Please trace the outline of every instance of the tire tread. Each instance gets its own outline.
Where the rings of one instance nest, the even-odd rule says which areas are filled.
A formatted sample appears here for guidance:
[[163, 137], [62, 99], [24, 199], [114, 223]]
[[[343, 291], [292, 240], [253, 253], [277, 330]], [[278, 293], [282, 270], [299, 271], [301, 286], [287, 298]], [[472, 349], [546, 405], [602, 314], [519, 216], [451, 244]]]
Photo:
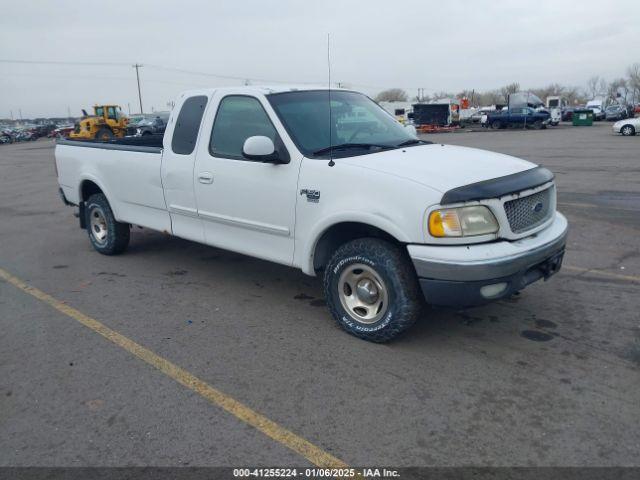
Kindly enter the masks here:
[[[344, 244], [337, 249], [325, 269], [323, 280], [324, 295], [330, 312], [341, 328], [357, 337], [374, 342], [380, 343], [387, 342], [395, 338], [414, 324], [422, 310], [422, 297], [414, 268], [407, 255], [399, 246], [378, 238], [367, 237], [353, 240]], [[342, 259], [355, 255], [365, 256], [375, 260], [376, 264], [381, 266], [385, 273], [395, 275], [401, 288], [396, 290], [396, 314], [394, 320], [386, 327], [380, 330], [372, 332], [363, 332], [351, 329], [341, 321], [342, 309], [339, 300], [332, 302], [331, 286], [333, 279], [333, 270]]]

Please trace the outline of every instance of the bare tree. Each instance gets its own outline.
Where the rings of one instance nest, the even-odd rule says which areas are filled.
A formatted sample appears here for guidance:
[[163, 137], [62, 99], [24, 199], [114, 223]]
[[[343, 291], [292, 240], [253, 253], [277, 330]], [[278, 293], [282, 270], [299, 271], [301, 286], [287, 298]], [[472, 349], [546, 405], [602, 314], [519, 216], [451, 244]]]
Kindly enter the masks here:
[[628, 81], [628, 85], [630, 92], [631, 96], [630, 101], [635, 103], [636, 102], [640, 102], [640, 63], [636, 63], [627, 68]]
[[626, 104], [629, 91], [628, 87], [627, 80], [623, 78], [619, 78], [614, 80], [609, 84], [607, 92], [607, 99], [612, 102], [614, 102]]
[[406, 92], [402, 89], [398, 88], [392, 88], [381, 92], [376, 96], [375, 100], [378, 102], [404, 102], [408, 101], [408, 96]]
[[502, 95], [504, 102], [507, 102], [508, 100], [509, 95], [518, 92], [520, 89], [520, 85], [517, 81], [512, 83], [500, 88], [500, 94]]
[[456, 96], [454, 93], [445, 91], [441, 91], [437, 92], [434, 92], [431, 98], [435, 100], [440, 99], [444, 99], [455, 98]]
[[504, 104], [506, 100], [504, 100], [501, 92], [497, 90], [490, 91], [484, 92], [477, 94], [478, 102], [479, 106], [489, 106], [499, 104]]
[[601, 86], [604, 79], [597, 75], [589, 78], [587, 82], [586, 89], [588, 96], [592, 99], [600, 95], [602, 92]]
[[578, 87], [566, 87], [565, 90], [564, 95], [569, 105], [581, 103], [586, 103], [586, 99], [585, 96]]

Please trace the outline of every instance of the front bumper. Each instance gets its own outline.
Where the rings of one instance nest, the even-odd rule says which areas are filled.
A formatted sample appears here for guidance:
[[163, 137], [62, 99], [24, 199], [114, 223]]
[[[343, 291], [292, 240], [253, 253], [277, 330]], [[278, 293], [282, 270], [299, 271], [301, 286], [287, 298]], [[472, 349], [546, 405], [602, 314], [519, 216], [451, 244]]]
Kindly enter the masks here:
[[434, 305], [464, 307], [480, 305], [509, 296], [541, 278], [545, 279], [554, 274], [560, 269], [566, 241], [568, 226], [566, 218], [556, 211], [554, 222], [550, 226], [534, 235], [515, 241], [503, 241], [473, 245], [440, 246], [428, 245], [409, 245], [407, 248], [417, 273], [423, 293], [427, 302]]

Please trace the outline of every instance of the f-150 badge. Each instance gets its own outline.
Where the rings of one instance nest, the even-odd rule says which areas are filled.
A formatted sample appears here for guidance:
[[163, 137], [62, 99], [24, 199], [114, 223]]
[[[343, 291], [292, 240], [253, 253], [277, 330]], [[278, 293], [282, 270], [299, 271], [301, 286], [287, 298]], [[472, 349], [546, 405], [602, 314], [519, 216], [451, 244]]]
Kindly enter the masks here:
[[301, 188], [300, 195], [306, 195], [308, 203], [309, 202], [318, 203], [320, 198], [320, 190], [302, 189]]

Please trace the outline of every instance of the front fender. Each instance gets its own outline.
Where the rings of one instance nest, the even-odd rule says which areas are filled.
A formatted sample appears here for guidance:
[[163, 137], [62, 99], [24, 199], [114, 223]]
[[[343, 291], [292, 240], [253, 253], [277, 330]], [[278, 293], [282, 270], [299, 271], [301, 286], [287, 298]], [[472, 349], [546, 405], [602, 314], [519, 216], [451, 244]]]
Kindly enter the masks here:
[[303, 244], [302, 248], [296, 250], [294, 263], [300, 267], [305, 274], [315, 276], [314, 261], [314, 251], [319, 240], [326, 231], [333, 226], [340, 223], [351, 222], [366, 224], [379, 229], [390, 235], [400, 242], [409, 244], [410, 240], [406, 234], [392, 219], [366, 212], [354, 211], [342, 211], [340, 212], [323, 218], [315, 224], [308, 233], [306, 240]]

